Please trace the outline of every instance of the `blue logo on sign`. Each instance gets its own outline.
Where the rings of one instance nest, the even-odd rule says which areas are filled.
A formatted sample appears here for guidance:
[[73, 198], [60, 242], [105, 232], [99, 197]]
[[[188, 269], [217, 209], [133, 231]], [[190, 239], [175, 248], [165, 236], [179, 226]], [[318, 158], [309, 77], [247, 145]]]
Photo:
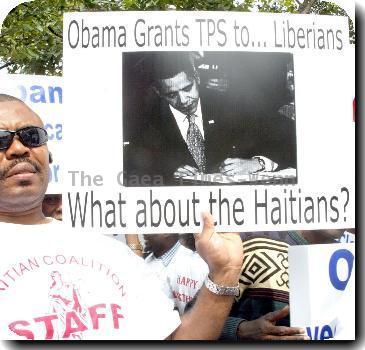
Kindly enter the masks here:
[[[345, 290], [352, 273], [354, 258], [353, 253], [346, 249], [339, 249], [333, 253], [330, 259], [329, 264], [329, 274], [330, 280], [334, 288], [341, 291]], [[346, 261], [348, 268], [348, 274], [345, 280], [341, 280], [338, 275], [337, 270], [338, 263], [342, 258]]]

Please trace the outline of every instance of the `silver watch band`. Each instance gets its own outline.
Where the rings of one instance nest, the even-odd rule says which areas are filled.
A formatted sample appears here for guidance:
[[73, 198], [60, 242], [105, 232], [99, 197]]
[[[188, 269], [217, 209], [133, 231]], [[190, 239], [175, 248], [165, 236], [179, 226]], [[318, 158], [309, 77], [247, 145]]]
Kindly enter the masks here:
[[204, 283], [205, 283], [206, 288], [213, 293], [217, 295], [228, 296], [238, 296], [239, 294], [239, 286], [238, 282], [236, 286], [228, 286], [220, 285], [215, 283], [207, 276]]

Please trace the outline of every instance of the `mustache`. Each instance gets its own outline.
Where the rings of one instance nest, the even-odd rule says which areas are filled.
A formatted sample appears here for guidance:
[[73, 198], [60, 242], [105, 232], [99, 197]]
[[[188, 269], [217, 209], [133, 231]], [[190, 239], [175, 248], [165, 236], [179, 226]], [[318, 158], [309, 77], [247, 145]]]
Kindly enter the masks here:
[[41, 171], [41, 166], [36, 162], [27, 158], [19, 158], [14, 160], [5, 168], [4, 169], [0, 169], [0, 181], [3, 181], [7, 176], [10, 170], [20, 163], [28, 163], [31, 165], [32, 165], [36, 172], [40, 173]]

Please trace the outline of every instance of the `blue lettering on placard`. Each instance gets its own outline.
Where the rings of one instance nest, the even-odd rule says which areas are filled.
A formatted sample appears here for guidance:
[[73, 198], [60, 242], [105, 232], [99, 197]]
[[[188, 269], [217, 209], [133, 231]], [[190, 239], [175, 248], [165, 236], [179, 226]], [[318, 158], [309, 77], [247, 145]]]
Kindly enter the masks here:
[[62, 128], [63, 130], [62, 124], [57, 124], [53, 125], [49, 123], [48, 123], [44, 125], [44, 126], [47, 131], [48, 135], [48, 139], [51, 141], [57, 140], [58, 141], [62, 140]]
[[336, 333], [336, 327], [332, 328], [328, 325], [324, 325], [323, 327], [319, 326], [315, 326], [313, 330], [312, 331], [311, 327], [306, 327], [307, 334], [310, 338], [312, 340], [324, 340], [329, 339], [334, 337]]
[[55, 94], [57, 92], [58, 99], [58, 103], [61, 104], [62, 104], [63, 99], [62, 92], [62, 88], [57, 86], [53, 87], [49, 86], [51, 87], [48, 87], [49, 97], [49, 102], [52, 103], [56, 103]]
[[49, 168], [49, 183], [58, 183], [60, 179], [59, 180], [59, 176], [60, 166], [56, 164], [51, 164]]
[[25, 87], [21, 85], [19, 86], [18, 87], [20, 91], [20, 95], [19, 97], [22, 101], [26, 101], [27, 95], [27, 91]]
[[312, 329], [310, 327], [306, 327], [307, 334], [311, 340], [318, 340], [318, 332], [319, 328], [317, 325], [316, 328], [315, 326], [312, 334]]
[[320, 335], [320, 340], [324, 340], [328, 339], [333, 338], [334, 335], [333, 334], [331, 327], [329, 325], [325, 325], [322, 329]]
[[28, 100], [33, 103], [45, 103], [56, 104], [54, 103], [62, 104], [63, 99], [62, 88], [58, 86], [49, 86], [46, 88], [39, 85], [31, 85], [28, 90], [24, 85], [19, 85], [18, 88], [20, 91], [20, 99], [24, 101]]
[[31, 86], [30, 89], [32, 92], [30, 95], [30, 101], [33, 103], [46, 103], [46, 99], [45, 92], [42, 86], [34, 85], [35, 86]]
[[[329, 262], [329, 274], [330, 280], [332, 284], [335, 289], [343, 291], [346, 287], [349, 280], [350, 279], [353, 267], [354, 256], [353, 255], [349, 250], [345, 249], [340, 249], [336, 251], [332, 254], [332, 255]], [[346, 279], [342, 281], [339, 277], [337, 271], [337, 266], [340, 259], [344, 259], [346, 261], [348, 268], [348, 274]]]

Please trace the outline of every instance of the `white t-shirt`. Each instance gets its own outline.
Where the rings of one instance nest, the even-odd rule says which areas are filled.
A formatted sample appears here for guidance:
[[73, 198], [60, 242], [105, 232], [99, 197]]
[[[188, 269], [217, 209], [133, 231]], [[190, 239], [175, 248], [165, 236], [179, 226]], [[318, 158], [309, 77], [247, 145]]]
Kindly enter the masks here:
[[199, 255], [199, 254], [183, 246], [178, 241], [177, 244], [168, 252], [160, 258], [155, 258], [153, 254], [150, 254], [145, 260], [147, 265], [151, 267], [161, 281], [161, 285], [163, 286], [163, 290], [168, 297], [174, 300], [175, 306], [179, 311], [180, 315], [183, 314], [186, 304], [193, 299], [195, 295], [202, 286], [209, 271], [208, 265], [205, 262]]
[[0, 222], [0, 233], [6, 232], [5, 229], [7, 227], [10, 229], [15, 227], [26, 228], [31, 231], [34, 232], [34, 231], [37, 232], [39, 227], [41, 227], [44, 225], [64, 225], [63, 221], [57, 220], [51, 217], [47, 217], [45, 218], [49, 221], [48, 222], [44, 224], [34, 225], [14, 224], [12, 223]]
[[146, 267], [142, 259], [136, 256], [122, 243], [102, 235], [81, 233], [65, 228], [61, 225], [41, 225], [23, 228], [0, 224], [0, 339], [63, 339], [67, 340], [82, 339], [93, 339], [150, 340], [166, 338], [180, 325], [179, 313], [173, 311], [174, 305], [161, 291], [158, 281]]

